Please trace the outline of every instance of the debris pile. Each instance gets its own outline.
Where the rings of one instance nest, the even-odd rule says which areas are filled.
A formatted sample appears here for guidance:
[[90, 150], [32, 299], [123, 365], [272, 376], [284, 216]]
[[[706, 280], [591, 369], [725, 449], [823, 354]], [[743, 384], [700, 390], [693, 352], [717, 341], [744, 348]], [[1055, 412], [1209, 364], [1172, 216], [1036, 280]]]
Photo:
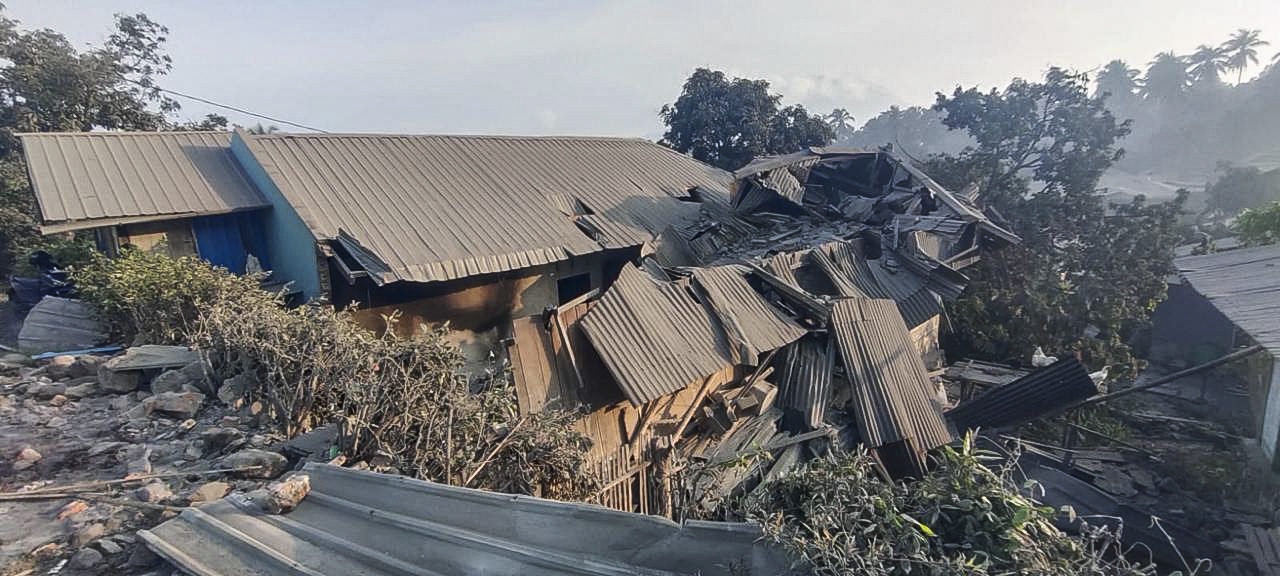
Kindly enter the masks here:
[[[249, 492], [282, 475], [297, 462], [281, 454], [283, 438], [260, 419], [260, 409], [239, 401], [229, 406], [216, 398], [206, 359], [191, 349], [173, 346], [139, 346], [114, 357], [60, 355], [38, 366], [22, 355], [0, 357], [0, 478], [0, 512], [6, 519], [0, 539], [0, 563], [25, 563], [35, 567], [63, 566], [63, 574], [142, 573], [153, 569], [160, 560], [133, 534], [137, 529], [151, 527], [185, 508], [203, 506], [234, 492]], [[291, 476], [275, 488], [271, 506], [283, 512], [305, 492]], [[39, 435], [16, 435], [23, 430], [40, 430]]]

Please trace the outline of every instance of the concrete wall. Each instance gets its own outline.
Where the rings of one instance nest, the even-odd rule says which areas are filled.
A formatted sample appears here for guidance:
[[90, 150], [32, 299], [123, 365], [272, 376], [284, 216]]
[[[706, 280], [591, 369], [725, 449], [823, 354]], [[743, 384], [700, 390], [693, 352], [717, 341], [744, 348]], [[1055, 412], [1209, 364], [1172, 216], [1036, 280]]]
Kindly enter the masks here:
[[1186, 284], [1170, 284], [1167, 299], [1158, 306], [1152, 315], [1151, 346], [1148, 356], [1153, 363], [1175, 367], [1187, 367], [1219, 357], [1231, 351], [1234, 345], [1236, 331], [1234, 325], [1205, 299]]
[[268, 255], [267, 261], [271, 264], [274, 279], [291, 281], [295, 287], [301, 291], [305, 299], [312, 299], [323, 294], [316, 255], [317, 251], [316, 239], [304, 222], [271, 179], [262, 165], [258, 163], [239, 133], [234, 133], [230, 145], [231, 153], [244, 170], [248, 178], [273, 206], [265, 215], [264, 232]]

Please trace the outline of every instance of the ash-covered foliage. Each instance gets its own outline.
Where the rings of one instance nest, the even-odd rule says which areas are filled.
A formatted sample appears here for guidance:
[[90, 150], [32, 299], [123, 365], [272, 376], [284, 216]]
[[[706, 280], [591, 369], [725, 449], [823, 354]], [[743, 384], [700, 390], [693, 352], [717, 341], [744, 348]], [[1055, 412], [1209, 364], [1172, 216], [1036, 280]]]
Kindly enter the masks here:
[[338, 424], [338, 448], [351, 459], [379, 463], [419, 478], [458, 485], [559, 498], [583, 498], [597, 489], [595, 479], [582, 465], [590, 441], [572, 429], [573, 414], [554, 411], [520, 417], [513, 387], [505, 377], [494, 378], [480, 393], [471, 394], [466, 377], [459, 375], [462, 355], [436, 332], [424, 332], [413, 338], [400, 338], [390, 329], [396, 318], [387, 318], [387, 329], [377, 334], [358, 325], [348, 312], [323, 304], [286, 308], [277, 296], [261, 290], [255, 277], [238, 277], [193, 258], [174, 259], [161, 255], [132, 251], [116, 259], [102, 259], [75, 276], [84, 298], [95, 305], [117, 335], [142, 342], [189, 344], [207, 352], [216, 375], [245, 383], [245, 400], [261, 402], [274, 423], [291, 436], [330, 422]]
[[1103, 527], [1089, 526], [1078, 518], [1079, 535], [1067, 535], [1053, 522], [1068, 512], [1045, 507], [1028, 493], [1033, 487], [1017, 481], [1017, 471], [995, 455], [974, 449], [971, 438], [958, 448], [944, 448], [938, 454], [936, 468], [924, 478], [909, 484], [885, 482], [877, 473], [870, 456], [864, 451], [829, 459], [819, 459], [751, 494], [735, 512], [763, 524], [767, 537], [793, 555], [801, 572], [819, 575], [994, 575], [998, 574], [1055, 575], [1155, 575], [1155, 566], [1135, 564], [1125, 559], [1118, 535]]

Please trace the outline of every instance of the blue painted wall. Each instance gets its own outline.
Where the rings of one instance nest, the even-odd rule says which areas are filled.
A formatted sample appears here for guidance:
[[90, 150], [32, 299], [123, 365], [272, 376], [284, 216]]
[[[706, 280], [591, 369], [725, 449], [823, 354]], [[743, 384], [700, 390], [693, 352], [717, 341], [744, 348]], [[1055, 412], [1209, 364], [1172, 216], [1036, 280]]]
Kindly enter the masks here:
[[247, 144], [238, 132], [233, 134], [230, 147], [233, 156], [243, 169], [249, 179], [271, 204], [272, 208], [266, 212], [263, 226], [267, 257], [264, 263], [269, 262], [275, 279], [291, 281], [307, 300], [321, 295], [321, 290], [316, 255], [316, 240], [303, 221], [268, 175], [265, 169], [250, 152]]
[[191, 224], [200, 257], [214, 265], [223, 267], [237, 274], [245, 273], [248, 254], [252, 254], [258, 258], [264, 269], [270, 269], [269, 255], [267, 252], [264, 228], [267, 224], [268, 210], [249, 211], [193, 218]]

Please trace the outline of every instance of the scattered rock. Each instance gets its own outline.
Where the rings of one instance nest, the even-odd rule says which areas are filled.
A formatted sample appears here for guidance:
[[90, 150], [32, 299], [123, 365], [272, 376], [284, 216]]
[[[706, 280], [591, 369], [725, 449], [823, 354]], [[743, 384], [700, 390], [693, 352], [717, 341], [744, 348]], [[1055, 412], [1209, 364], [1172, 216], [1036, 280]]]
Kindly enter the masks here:
[[197, 424], [196, 420], [189, 418], [180, 423], [178, 427], [179, 431], [183, 432], [187, 432], [193, 429]]
[[68, 355], [60, 355], [52, 358], [46, 366], [46, 372], [51, 378], [58, 379], [66, 378], [71, 376], [71, 371], [76, 362], [76, 357]]
[[56, 416], [51, 418], [47, 421], [45, 425], [50, 428], [61, 428], [67, 426], [67, 421], [64, 417]]
[[150, 404], [140, 403], [125, 411], [121, 416], [124, 420], [144, 420], [149, 417], [152, 411], [152, 407]]
[[66, 385], [62, 383], [46, 382], [34, 382], [27, 387], [26, 394], [41, 400], [48, 400], [58, 395], [64, 395], [66, 389]]
[[58, 394], [49, 399], [49, 403], [51, 406], [60, 407], [66, 404], [70, 400], [67, 396], [62, 394]]
[[117, 411], [124, 411], [129, 409], [133, 404], [133, 399], [128, 396], [117, 396], [109, 400], [108, 404], [111, 409]]
[[247, 449], [225, 457], [221, 462], [221, 466], [227, 468], [255, 468], [235, 473], [240, 477], [268, 479], [275, 478], [284, 472], [288, 465], [287, 459], [279, 453], [256, 449]]
[[128, 566], [138, 568], [147, 568], [157, 565], [160, 561], [160, 557], [147, 546], [144, 545], [135, 547], [129, 558], [126, 562]]
[[234, 377], [224, 380], [222, 384], [218, 389], [217, 396], [224, 404], [233, 409], [238, 409], [242, 407], [246, 396], [253, 385], [253, 381], [252, 377], [246, 374], [241, 374]]
[[116, 393], [128, 393], [137, 389], [140, 384], [140, 372], [134, 371], [114, 370], [112, 363], [115, 359], [99, 364], [97, 374], [100, 387], [104, 390]]
[[194, 503], [201, 503], [214, 501], [223, 497], [231, 490], [230, 484], [220, 481], [212, 481], [204, 484], [193, 490], [187, 497], [189, 502]]
[[23, 366], [30, 366], [33, 362], [29, 356], [23, 354], [12, 352], [0, 354], [0, 362]]
[[214, 394], [216, 391], [213, 385], [210, 381], [210, 369], [208, 364], [202, 358], [184, 365], [179, 371], [187, 378], [187, 385], [195, 388], [195, 390], [206, 394]]
[[101, 553], [94, 549], [90, 548], [83, 548], [71, 557], [69, 564], [72, 568], [83, 570], [88, 570], [93, 568], [102, 563], [104, 559]]
[[58, 512], [57, 519], [63, 520], [76, 515], [88, 509], [90, 504], [82, 500], [73, 500], [62, 507]]
[[124, 552], [123, 547], [110, 538], [103, 538], [94, 542], [93, 545], [104, 554], [108, 556], [118, 555]]
[[193, 417], [199, 410], [205, 399], [205, 395], [198, 392], [163, 392], [150, 397], [143, 401], [143, 405], [149, 407], [148, 412], [156, 412], [184, 419]]
[[95, 540], [99, 539], [106, 535], [107, 531], [106, 525], [101, 523], [94, 523], [83, 526], [72, 535], [70, 542], [73, 547], [80, 548]]
[[158, 394], [169, 392], [180, 392], [189, 381], [187, 376], [182, 370], [169, 370], [155, 377], [150, 384], [150, 388], [153, 393]]
[[100, 390], [99, 386], [96, 380], [86, 382], [76, 385], [67, 387], [64, 393], [66, 397], [77, 400], [97, 395]]
[[112, 441], [107, 441], [96, 444], [88, 450], [88, 456], [92, 457], [96, 457], [107, 453], [116, 451], [126, 446], [126, 442]]
[[215, 453], [220, 451], [243, 439], [244, 433], [237, 429], [221, 427], [208, 429], [202, 434], [204, 451], [207, 453]]
[[262, 509], [269, 514], [283, 514], [292, 510], [306, 497], [310, 490], [309, 476], [305, 474], [295, 474], [279, 481], [271, 483], [266, 490], [266, 497], [262, 504]]
[[203, 457], [204, 451], [199, 442], [188, 442], [182, 455], [189, 460], [197, 460]]
[[126, 467], [128, 476], [132, 476], [148, 474], [152, 472], [151, 458], [152, 450], [150, 447], [142, 446], [131, 446], [127, 456], [128, 460]]
[[55, 542], [48, 542], [37, 547], [28, 553], [34, 560], [41, 561], [46, 560], [60, 556], [63, 546]]
[[167, 500], [174, 495], [165, 482], [154, 482], [136, 489], [133, 493], [134, 498], [141, 502], [154, 503], [158, 503]]
[[13, 470], [18, 471], [25, 470], [33, 466], [43, 457], [41, 453], [30, 447], [26, 447], [19, 451], [13, 464]]
[[93, 355], [85, 355], [76, 359], [76, 361], [70, 368], [69, 375], [73, 378], [89, 377], [96, 376], [98, 372], [98, 367], [108, 359], [106, 357]]

